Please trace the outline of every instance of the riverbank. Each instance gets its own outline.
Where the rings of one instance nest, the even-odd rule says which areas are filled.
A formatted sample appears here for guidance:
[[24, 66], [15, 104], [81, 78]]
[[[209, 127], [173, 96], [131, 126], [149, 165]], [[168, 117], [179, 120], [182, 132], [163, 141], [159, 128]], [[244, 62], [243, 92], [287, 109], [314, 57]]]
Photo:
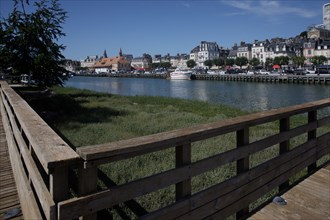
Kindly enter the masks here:
[[74, 147], [109, 142], [162, 132], [220, 120], [225, 118], [237, 116], [248, 113], [225, 105], [208, 104], [208, 102], [187, 100], [175, 98], [140, 96], [122, 96], [95, 92], [71, 88], [53, 88], [53, 95], [42, 98], [32, 99], [28, 103], [49, 123], [58, 130], [71, 142]]
[[[281, 74], [275, 75], [249, 75], [229, 74], [221, 75], [199, 74], [195, 74], [191, 76], [191, 80], [204, 80], [227, 81], [233, 81], [250, 82], [273, 83], [306, 84], [330, 84], [330, 78], [329, 74], [323, 75], [319, 75], [315, 74], [311, 75], [279, 75]], [[152, 78], [165, 79], [169, 79], [169, 74], [132, 74], [127, 73], [123, 74], [85, 74], [87, 75], [82, 74], [78, 75], [81, 76], [106, 77], [111, 77], [134, 78]]]

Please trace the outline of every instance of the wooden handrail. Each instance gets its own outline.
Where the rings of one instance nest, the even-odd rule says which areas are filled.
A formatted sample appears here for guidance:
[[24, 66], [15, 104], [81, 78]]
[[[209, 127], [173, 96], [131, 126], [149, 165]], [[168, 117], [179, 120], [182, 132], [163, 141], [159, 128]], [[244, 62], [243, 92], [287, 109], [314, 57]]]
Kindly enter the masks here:
[[79, 157], [75, 151], [47, 125], [35, 111], [27, 104], [25, 100], [20, 97], [5, 81], [0, 82], [2, 93], [3, 99], [7, 101], [12, 109], [15, 119], [16, 117], [20, 127], [26, 136], [28, 140], [39, 160], [44, 169], [47, 174], [51, 173], [50, 169], [57, 167], [66, 166], [77, 163]]
[[0, 81], [0, 109], [5, 130], [10, 159], [14, 172], [15, 181], [18, 189], [20, 202], [23, 212], [24, 218], [29, 219], [57, 219], [57, 209], [56, 204], [60, 201], [67, 199], [69, 195], [68, 176], [69, 166], [81, 163], [79, 155], [51, 129], [29, 105], [4, 81]]

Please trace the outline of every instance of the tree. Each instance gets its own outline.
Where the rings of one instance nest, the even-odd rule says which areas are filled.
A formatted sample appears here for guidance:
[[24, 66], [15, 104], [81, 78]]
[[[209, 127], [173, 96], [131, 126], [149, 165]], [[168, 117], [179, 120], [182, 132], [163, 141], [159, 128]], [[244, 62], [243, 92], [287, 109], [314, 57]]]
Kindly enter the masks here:
[[214, 59], [213, 61], [214, 65], [219, 66], [223, 66], [225, 63], [226, 62], [222, 59], [218, 58], [219, 59]]
[[197, 65], [195, 61], [193, 60], [188, 60], [186, 63], [189, 68], [192, 68], [196, 66]]
[[306, 59], [307, 58], [299, 56], [295, 56], [291, 58], [293, 63], [295, 64], [295, 66], [301, 67], [303, 66]]
[[270, 65], [272, 67], [274, 63], [274, 59], [270, 58], [266, 58], [265, 64], [265, 68], [268, 69], [269, 69]]
[[167, 69], [171, 67], [171, 63], [169, 62], [162, 62], [160, 65], [160, 67]]
[[245, 65], [248, 64], [248, 59], [245, 57], [237, 57], [235, 60], [235, 64], [239, 66], [240, 66], [240, 68]]
[[226, 59], [225, 61], [226, 65], [231, 66], [235, 64], [235, 59], [233, 59], [229, 58], [231, 59]]
[[14, 0], [14, 8], [8, 18], [0, 20], [0, 33], [1, 37], [0, 46], [0, 70], [6, 71], [11, 70], [11, 74], [17, 75], [28, 74], [32, 76], [38, 86], [43, 87], [55, 85], [63, 85], [67, 72], [64, 67], [65, 61], [65, 57], [60, 53], [66, 48], [61, 44], [56, 43], [60, 37], [66, 36], [62, 29], [61, 24], [66, 20], [66, 12], [61, 8], [57, 0], [41, 0], [33, 4], [35, 11], [28, 14], [24, 9], [29, 3], [22, 0]]
[[214, 64], [212, 60], [206, 60], [205, 62], [204, 60], [204, 65], [208, 67], [210, 69], [213, 65]]
[[324, 56], [323, 55], [319, 56], [313, 56], [311, 60], [312, 63], [316, 66], [318, 66], [324, 64], [327, 60], [328, 59]]
[[249, 63], [250, 65], [254, 67], [254, 68], [260, 64], [260, 63], [259, 59], [258, 59], [254, 57], [254, 58], [251, 59]]
[[289, 57], [287, 56], [278, 56], [280, 57], [275, 57], [273, 61], [274, 64], [283, 65], [288, 65], [289, 61]]

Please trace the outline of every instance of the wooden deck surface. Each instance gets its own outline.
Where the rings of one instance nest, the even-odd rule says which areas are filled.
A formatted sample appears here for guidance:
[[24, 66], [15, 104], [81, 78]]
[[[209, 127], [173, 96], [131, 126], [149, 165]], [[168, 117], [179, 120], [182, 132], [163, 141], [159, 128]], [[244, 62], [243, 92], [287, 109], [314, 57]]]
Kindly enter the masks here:
[[[4, 214], [10, 210], [16, 208], [20, 208], [20, 205], [16, 187], [15, 181], [12, 170], [8, 152], [8, 148], [6, 140], [5, 132], [3, 126], [1, 112], [0, 110], [0, 220], [5, 219]], [[9, 219], [23, 219], [22, 213], [15, 217]]]
[[285, 193], [281, 197], [287, 201], [287, 205], [278, 205], [274, 203], [269, 204], [249, 218], [251, 220], [278, 219], [315, 219], [323, 220], [330, 219], [330, 165], [325, 166], [327, 167], [322, 168], [312, 175]]

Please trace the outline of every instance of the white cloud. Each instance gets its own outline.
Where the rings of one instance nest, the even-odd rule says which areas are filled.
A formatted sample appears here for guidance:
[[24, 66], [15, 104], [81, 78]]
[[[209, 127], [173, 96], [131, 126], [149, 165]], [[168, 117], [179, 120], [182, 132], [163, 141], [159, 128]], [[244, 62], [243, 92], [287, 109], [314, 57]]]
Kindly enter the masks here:
[[287, 14], [294, 15], [306, 18], [310, 18], [315, 16], [318, 14], [314, 12], [300, 7], [295, 7], [289, 6], [282, 4], [283, 2], [278, 1], [274, 0], [270, 1], [261, 0], [257, 1], [256, 0], [252, 1], [244, 0], [246, 1], [240, 0], [241, 1], [235, 0], [222, 0], [221, 2], [232, 7], [239, 9], [247, 13], [248, 13], [265, 16], [285, 15]]

